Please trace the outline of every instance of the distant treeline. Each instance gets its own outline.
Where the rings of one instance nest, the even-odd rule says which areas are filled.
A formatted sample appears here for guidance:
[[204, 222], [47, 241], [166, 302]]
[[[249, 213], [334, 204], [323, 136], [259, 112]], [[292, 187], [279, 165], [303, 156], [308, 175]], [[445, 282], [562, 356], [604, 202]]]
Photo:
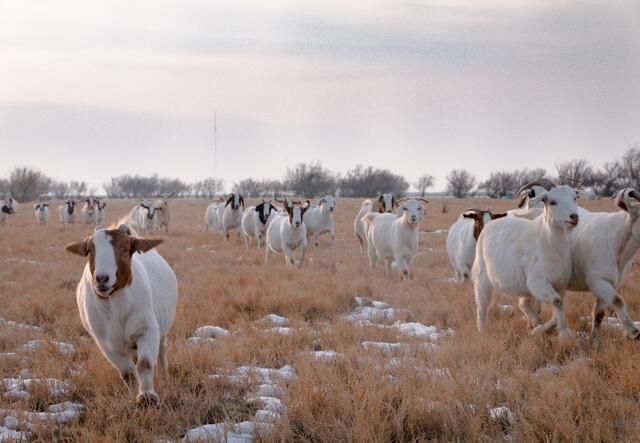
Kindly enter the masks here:
[[[460, 198], [478, 194], [497, 198], [512, 197], [521, 185], [533, 179], [543, 177], [553, 179], [560, 183], [588, 189], [598, 196], [610, 196], [622, 187], [630, 187], [640, 190], [640, 145], [629, 149], [621, 159], [606, 163], [599, 169], [594, 168], [587, 160], [577, 159], [557, 163], [553, 174], [543, 169], [525, 169], [510, 171], [495, 171], [483, 182], [465, 169], [453, 169], [446, 179], [447, 194]], [[247, 197], [277, 196], [287, 194], [308, 197], [337, 192], [344, 197], [372, 197], [381, 192], [391, 192], [397, 195], [405, 195], [410, 185], [406, 178], [388, 170], [358, 165], [343, 174], [337, 174], [325, 168], [319, 163], [303, 163], [289, 169], [281, 179], [258, 179], [246, 178], [234, 183], [230, 189]], [[155, 176], [125, 175], [114, 177], [102, 186], [109, 198], [144, 198], [166, 193], [173, 193], [175, 197], [211, 198], [224, 192], [225, 188], [223, 180], [212, 177], [190, 183], [177, 178]], [[19, 201], [31, 201], [41, 197], [69, 198], [96, 194], [97, 190], [80, 181], [57, 181], [48, 177], [40, 171], [25, 167], [19, 167], [10, 172], [8, 178], [0, 178], [0, 194], [11, 195]], [[426, 172], [412, 184], [422, 196], [434, 185], [434, 177]]]

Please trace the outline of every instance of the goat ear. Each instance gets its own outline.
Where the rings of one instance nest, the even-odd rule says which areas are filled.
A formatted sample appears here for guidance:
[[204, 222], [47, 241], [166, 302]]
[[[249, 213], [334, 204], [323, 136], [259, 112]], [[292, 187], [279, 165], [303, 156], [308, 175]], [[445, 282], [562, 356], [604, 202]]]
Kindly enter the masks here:
[[491, 219], [493, 220], [502, 218], [507, 216], [507, 213], [496, 213], [498, 214], [492, 213], [491, 215]]
[[90, 253], [89, 242], [88, 237], [87, 239], [74, 243], [68, 245], [64, 248], [69, 252], [82, 256], [86, 256]]
[[521, 192], [521, 197], [520, 201], [517, 206], [519, 208], [523, 208], [526, 203], [528, 196], [529, 195], [525, 192], [523, 192], [522, 194]]
[[150, 250], [160, 244], [164, 240], [160, 239], [146, 239], [135, 237], [131, 239], [130, 250], [130, 255], [132, 255], [136, 252], [146, 252]]
[[466, 218], [477, 220], [479, 219], [479, 214], [474, 211], [467, 211], [462, 214], [462, 215], [465, 219]]

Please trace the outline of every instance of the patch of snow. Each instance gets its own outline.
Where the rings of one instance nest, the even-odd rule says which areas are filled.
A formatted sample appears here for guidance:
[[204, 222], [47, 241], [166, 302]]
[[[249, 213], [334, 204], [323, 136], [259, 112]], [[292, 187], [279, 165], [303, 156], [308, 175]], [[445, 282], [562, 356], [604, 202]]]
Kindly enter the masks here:
[[337, 359], [342, 358], [343, 354], [337, 352], [332, 350], [321, 350], [317, 351], [304, 352], [300, 355], [309, 355], [314, 359], [318, 361], [328, 362]]
[[23, 329], [33, 331], [39, 331], [40, 327], [33, 325], [26, 324], [17, 322], [10, 320], [5, 320], [4, 318], [0, 317], [0, 326], [3, 326], [18, 329]]
[[213, 338], [206, 338], [194, 336], [187, 339], [187, 343], [194, 346], [207, 345], [211, 345], [215, 343], [217, 341]]
[[229, 331], [221, 327], [216, 326], [206, 325], [207, 326], [202, 326], [196, 329], [196, 336], [204, 338], [208, 338], [225, 337], [230, 335]]
[[429, 232], [432, 234], [444, 234], [448, 233], [448, 230], [446, 229], [439, 229]]
[[44, 265], [45, 263], [31, 259], [18, 258], [14, 257], [10, 257], [6, 259], [6, 260], [10, 262], [16, 262], [28, 264], [40, 265]]
[[504, 406], [500, 406], [498, 407], [494, 407], [488, 409], [489, 416], [492, 421], [500, 423], [500, 422], [505, 423], [512, 426], [515, 422], [515, 415], [508, 407]]
[[260, 320], [260, 322], [267, 323], [269, 323], [275, 326], [280, 326], [280, 327], [284, 326], [288, 323], [288, 319], [285, 317], [275, 314], [272, 313], [265, 316]]
[[292, 335], [293, 330], [291, 328], [287, 327], [273, 327], [275, 328], [270, 328], [264, 331], [267, 331], [265, 332], [276, 333], [284, 336], [288, 336]]
[[396, 316], [396, 311], [392, 308], [386, 308], [380, 309], [373, 307], [368, 306], [360, 307], [350, 314], [347, 314], [343, 316], [344, 319], [351, 322], [360, 322], [374, 320], [394, 320]]
[[68, 394], [68, 383], [54, 378], [29, 378], [25, 379], [17, 378], [4, 378], [4, 385], [7, 391], [5, 397], [16, 398], [29, 398], [30, 396], [27, 390], [31, 389], [38, 386], [46, 386], [50, 396], [55, 398], [69, 395]]
[[500, 312], [503, 314], [509, 314], [513, 313], [513, 306], [508, 304], [500, 304], [499, 307]]
[[0, 426], [0, 442], [11, 441], [28, 441], [30, 433], [25, 432], [15, 431], [7, 428], [3, 426]]
[[[75, 350], [72, 344], [61, 342], [51, 341], [54, 347], [62, 354], [68, 357], [73, 357]], [[22, 348], [24, 352], [32, 352], [42, 347], [47, 345], [48, 341], [35, 339], [27, 342]]]

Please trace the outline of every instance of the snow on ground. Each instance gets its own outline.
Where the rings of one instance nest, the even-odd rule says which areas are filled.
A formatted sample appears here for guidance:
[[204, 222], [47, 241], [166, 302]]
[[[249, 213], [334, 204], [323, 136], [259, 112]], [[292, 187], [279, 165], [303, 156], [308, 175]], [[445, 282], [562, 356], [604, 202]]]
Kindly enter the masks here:
[[34, 332], [41, 330], [38, 326], [30, 325], [13, 321], [11, 320], [5, 320], [4, 318], [0, 317], [0, 326], [3, 326], [11, 328], [18, 329], [28, 330]]
[[272, 313], [267, 315], [260, 320], [260, 322], [264, 323], [268, 323], [274, 326], [278, 326], [281, 327], [286, 325], [289, 321], [287, 318], [279, 315], [275, 314]]
[[[601, 324], [607, 327], [622, 328], [624, 324], [622, 324], [617, 317], [604, 317]], [[580, 317], [584, 322], [591, 323], [592, 321], [592, 317]], [[634, 321], [633, 323], [636, 328], [640, 329], [640, 321]]]
[[[72, 357], [75, 353], [74, 346], [68, 343], [53, 341], [50, 342], [59, 352], [67, 357]], [[39, 340], [35, 339], [30, 341], [23, 345], [23, 352], [32, 352], [44, 346], [46, 346], [49, 342], [45, 340]]]

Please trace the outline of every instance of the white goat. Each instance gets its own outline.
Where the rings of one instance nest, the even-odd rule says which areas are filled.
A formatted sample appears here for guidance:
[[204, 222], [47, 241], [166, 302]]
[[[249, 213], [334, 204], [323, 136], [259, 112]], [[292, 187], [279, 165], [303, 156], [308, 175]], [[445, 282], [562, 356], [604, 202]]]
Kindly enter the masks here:
[[[571, 276], [571, 230], [578, 224], [579, 218], [575, 190], [567, 186], [559, 186], [534, 196], [533, 203], [541, 202], [544, 204], [543, 215], [531, 221], [513, 217], [505, 217], [487, 224], [477, 240], [476, 257], [472, 270], [477, 311], [477, 327], [481, 333], [484, 329], [487, 310], [491, 302], [493, 288], [506, 294], [519, 297], [519, 306], [529, 322], [535, 326], [533, 333], [547, 331], [557, 324], [561, 338], [566, 339], [573, 335], [567, 325], [564, 310], [564, 295]], [[552, 306], [554, 318], [545, 325], [530, 304], [531, 297]], [[540, 183], [534, 181], [527, 186], [532, 186]]]
[[374, 201], [368, 199], [363, 202], [354, 222], [354, 230], [359, 243], [362, 255], [364, 255], [366, 250], [367, 233], [364, 225], [363, 217], [370, 212], [381, 213], [392, 213], [394, 209], [398, 206], [398, 202], [393, 194], [388, 193], [379, 195]]
[[49, 204], [44, 202], [39, 202], [34, 205], [34, 210], [35, 210], [34, 214], [37, 224], [42, 225], [46, 225], [48, 221], [50, 215]]
[[307, 244], [306, 227], [303, 220], [307, 207], [295, 207], [289, 206], [286, 200], [284, 204], [286, 213], [278, 213], [269, 224], [267, 231], [266, 264], [270, 261], [271, 256], [273, 252], [283, 253], [288, 266], [294, 266], [296, 262], [294, 251], [299, 249], [301, 254], [300, 259], [297, 263], [298, 267], [303, 267]]
[[204, 227], [205, 233], [209, 228], [217, 232], [220, 232], [220, 220], [218, 216], [218, 207], [223, 206], [220, 201], [215, 201], [209, 205], [206, 210], [204, 220]]
[[140, 208], [138, 214], [138, 226], [141, 233], [144, 234], [152, 232], [157, 223], [156, 214], [156, 207], [151, 203], [145, 202], [139, 204]]
[[84, 205], [81, 211], [82, 221], [87, 225], [91, 225], [95, 223], [95, 218], [94, 213], [97, 199], [93, 197], [89, 197], [84, 200]]
[[250, 247], [254, 236], [257, 240], [258, 247], [262, 247], [262, 243], [265, 238], [266, 231], [269, 224], [272, 219], [278, 212], [276, 207], [268, 200], [256, 206], [252, 206], [245, 209], [242, 219], [242, 230], [245, 240], [246, 248]]
[[460, 217], [449, 229], [446, 244], [449, 260], [454, 269], [456, 282], [462, 283], [470, 277], [476, 251], [476, 242], [485, 225], [492, 220], [504, 217], [507, 214], [493, 214], [491, 210], [467, 209]]
[[[536, 218], [543, 213], [543, 204], [535, 198], [537, 196], [547, 191], [556, 185], [549, 180], [544, 178], [539, 178], [524, 185], [516, 191], [514, 198], [520, 198], [519, 204], [517, 209], [507, 211], [507, 216], [532, 220]], [[535, 183], [535, 184], [528, 188], [529, 183]]]
[[137, 404], [159, 406], [159, 398], [153, 383], [155, 369], [158, 362], [163, 376], [167, 376], [167, 334], [175, 318], [178, 290], [175, 273], [155, 249], [162, 240], [136, 238], [125, 224], [115, 229], [97, 229], [92, 236], [66, 247], [68, 251], [89, 258], [76, 291], [77, 303], [82, 324], [93, 338], [103, 354], [118, 370], [127, 387], [133, 391], [138, 384]]
[[18, 208], [18, 204], [16, 200], [11, 197], [7, 197], [2, 203], [0, 209], [0, 225], [3, 225], [8, 217], [16, 213]]
[[307, 237], [313, 237], [314, 246], [318, 246], [318, 236], [324, 233], [329, 233], [332, 246], [335, 246], [335, 238], [333, 212], [336, 206], [336, 198], [332, 195], [323, 195], [318, 200], [318, 205], [312, 205], [307, 199], [308, 209], [304, 217], [304, 221], [307, 231]]
[[157, 211], [156, 215], [157, 219], [156, 224], [158, 229], [165, 228], [165, 232], [169, 233], [168, 232], [168, 228], [170, 220], [169, 199], [174, 196], [174, 192], [169, 193], [157, 195], [158, 199], [153, 203]]
[[77, 204], [75, 200], [69, 199], [62, 205], [58, 208], [59, 216], [61, 222], [64, 229], [75, 223], [76, 210]]
[[97, 226], [101, 226], [104, 222], [106, 218], [105, 210], [106, 206], [106, 202], [102, 202], [101, 200], [97, 199], [94, 211], [94, 225]]
[[229, 194], [225, 203], [222, 218], [222, 232], [226, 239], [229, 240], [229, 234], [232, 229], [236, 229], [237, 238], [239, 238], [241, 234], [241, 228], [244, 205], [244, 199], [238, 192]]
[[370, 212], [363, 217], [367, 234], [368, 255], [371, 270], [374, 270], [378, 259], [384, 260], [386, 264], [386, 275], [392, 279], [392, 267], [398, 267], [402, 279], [410, 279], [410, 265], [418, 247], [420, 221], [424, 218], [426, 211], [421, 205], [421, 201], [428, 203], [425, 199], [404, 199], [398, 200], [402, 205], [403, 216], [399, 217], [391, 213]]
[[634, 325], [630, 318], [623, 299], [617, 290], [631, 270], [632, 259], [640, 247], [640, 194], [632, 188], [620, 190], [615, 198], [616, 204], [621, 210], [614, 213], [598, 213], [579, 208], [580, 224], [572, 231], [571, 238], [572, 274], [568, 286], [570, 291], [591, 291], [596, 297], [593, 313], [591, 339], [598, 339], [604, 310], [612, 306], [624, 327], [627, 338], [640, 339], [640, 332]]

